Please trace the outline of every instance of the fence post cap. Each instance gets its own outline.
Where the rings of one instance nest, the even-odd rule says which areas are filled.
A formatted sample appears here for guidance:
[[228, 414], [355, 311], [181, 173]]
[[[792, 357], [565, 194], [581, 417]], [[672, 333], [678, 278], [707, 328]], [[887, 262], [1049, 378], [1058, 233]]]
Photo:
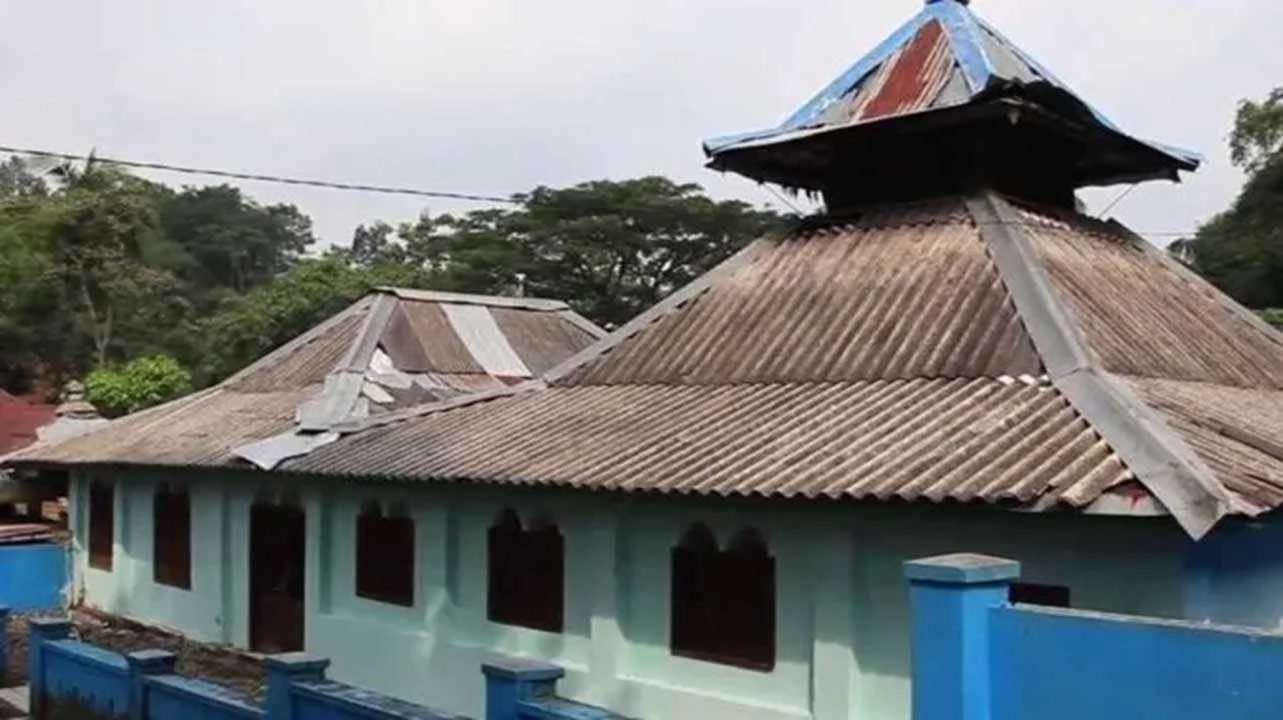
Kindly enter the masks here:
[[148, 673], [159, 674], [165, 674], [174, 669], [178, 657], [172, 652], [160, 650], [149, 649], [124, 654], [130, 668]]
[[263, 667], [268, 671], [289, 674], [306, 674], [320, 672], [328, 668], [331, 661], [327, 658], [321, 658], [301, 652], [293, 652], [265, 656], [262, 660]]
[[541, 661], [516, 658], [497, 658], [482, 664], [482, 672], [486, 677], [508, 679], [531, 682], [558, 680], [564, 676], [565, 672], [563, 668], [557, 665]]
[[36, 618], [29, 621], [29, 630], [31, 634], [52, 639], [62, 639], [70, 636], [74, 625], [69, 619], [61, 618]]
[[1010, 581], [1020, 577], [1020, 565], [1018, 561], [972, 553], [958, 553], [915, 560], [906, 561], [904, 565], [905, 577], [911, 581], [945, 584], [968, 585]]

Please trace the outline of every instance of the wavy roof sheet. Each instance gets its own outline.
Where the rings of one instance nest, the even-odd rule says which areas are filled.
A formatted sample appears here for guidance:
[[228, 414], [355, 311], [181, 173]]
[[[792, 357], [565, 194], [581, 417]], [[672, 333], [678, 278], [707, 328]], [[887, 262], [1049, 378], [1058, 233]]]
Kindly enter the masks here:
[[784, 238], [761, 240], [540, 378], [505, 391], [433, 404], [353, 423], [348, 436], [285, 465], [298, 472], [703, 494], [976, 501], [1043, 509], [1086, 506], [1143, 488], [1197, 537], [1226, 514], [1255, 514], [1283, 503], [1283, 394], [1276, 382], [1283, 363], [1283, 336], [1123, 228], [1072, 214], [1018, 207], [990, 192], [972, 197], [870, 209], [854, 217], [821, 220]]
[[269, 464], [338, 437], [328, 427], [351, 419], [480, 391], [495, 391], [528, 379], [590, 344], [604, 332], [559, 302], [528, 298], [501, 298], [388, 288], [375, 292], [210, 389], [117, 420], [70, 440], [39, 443], [6, 459], [9, 464], [99, 464], [217, 466], [239, 464], [242, 458]]

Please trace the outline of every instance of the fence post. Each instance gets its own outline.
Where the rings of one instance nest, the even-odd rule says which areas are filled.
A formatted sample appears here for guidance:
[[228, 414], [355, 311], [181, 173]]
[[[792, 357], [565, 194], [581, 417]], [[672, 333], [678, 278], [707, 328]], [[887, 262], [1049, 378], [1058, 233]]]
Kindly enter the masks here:
[[296, 682], [313, 682], [325, 680], [325, 672], [330, 663], [328, 659], [315, 657], [299, 652], [265, 656], [262, 663], [267, 675], [267, 686], [266, 699], [264, 704], [265, 720], [294, 720], [294, 707], [292, 699], [292, 685]]
[[529, 698], [555, 695], [557, 681], [564, 676], [563, 668], [548, 663], [512, 658], [506, 658], [482, 664], [482, 671], [485, 676], [485, 720], [519, 720], [519, 707], [521, 702]]
[[174, 674], [177, 659], [176, 655], [170, 652], [157, 650], [144, 650], [126, 654], [125, 658], [129, 666], [130, 690], [129, 715], [131, 720], [146, 720], [147, 695], [145, 680], [147, 676], [169, 674]]
[[0, 686], [7, 687], [8, 685], [7, 669], [8, 665], [8, 624], [10, 609], [6, 606], [0, 606], [0, 628], [3, 628], [4, 632], [0, 634]]
[[44, 704], [47, 698], [47, 691], [43, 667], [44, 654], [45, 650], [43, 646], [47, 643], [66, 639], [71, 637], [73, 626], [69, 619], [47, 619], [39, 618], [29, 621], [27, 657], [30, 717], [40, 720], [46, 716]]
[[989, 609], [1006, 603], [1010, 582], [1020, 576], [1020, 565], [1016, 561], [974, 554], [955, 554], [905, 562], [905, 574], [909, 581], [912, 618], [912, 704], [914, 720], [990, 720]]

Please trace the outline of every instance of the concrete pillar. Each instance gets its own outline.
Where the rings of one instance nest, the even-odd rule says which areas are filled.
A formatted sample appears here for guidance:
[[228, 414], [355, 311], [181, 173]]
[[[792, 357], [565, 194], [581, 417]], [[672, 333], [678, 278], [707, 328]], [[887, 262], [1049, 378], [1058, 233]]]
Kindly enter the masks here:
[[989, 609], [1006, 604], [1009, 584], [1021, 574], [1019, 562], [975, 554], [956, 554], [906, 562], [905, 573], [911, 586], [912, 637], [912, 696], [914, 720], [989, 720], [991, 708]]
[[318, 658], [302, 653], [287, 653], [264, 657], [262, 662], [267, 678], [267, 690], [264, 708], [266, 717], [272, 720], [299, 720], [294, 711], [292, 692], [294, 682], [318, 682], [325, 679], [325, 672], [329, 665], [329, 659]]
[[556, 694], [556, 683], [564, 674], [564, 670], [558, 666], [542, 662], [517, 659], [504, 659], [483, 664], [482, 669], [485, 679], [485, 709], [484, 720], [520, 720], [520, 703], [532, 697], [542, 697]]

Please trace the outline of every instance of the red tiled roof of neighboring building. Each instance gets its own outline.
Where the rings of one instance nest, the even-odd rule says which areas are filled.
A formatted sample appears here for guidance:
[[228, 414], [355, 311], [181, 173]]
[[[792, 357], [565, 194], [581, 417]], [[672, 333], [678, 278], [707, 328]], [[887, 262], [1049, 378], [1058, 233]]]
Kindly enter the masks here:
[[0, 390], [0, 455], [15, 451], [34, 443], [37, 438], [36, 430], [54, 419], [55, 406], [35, 403]]

